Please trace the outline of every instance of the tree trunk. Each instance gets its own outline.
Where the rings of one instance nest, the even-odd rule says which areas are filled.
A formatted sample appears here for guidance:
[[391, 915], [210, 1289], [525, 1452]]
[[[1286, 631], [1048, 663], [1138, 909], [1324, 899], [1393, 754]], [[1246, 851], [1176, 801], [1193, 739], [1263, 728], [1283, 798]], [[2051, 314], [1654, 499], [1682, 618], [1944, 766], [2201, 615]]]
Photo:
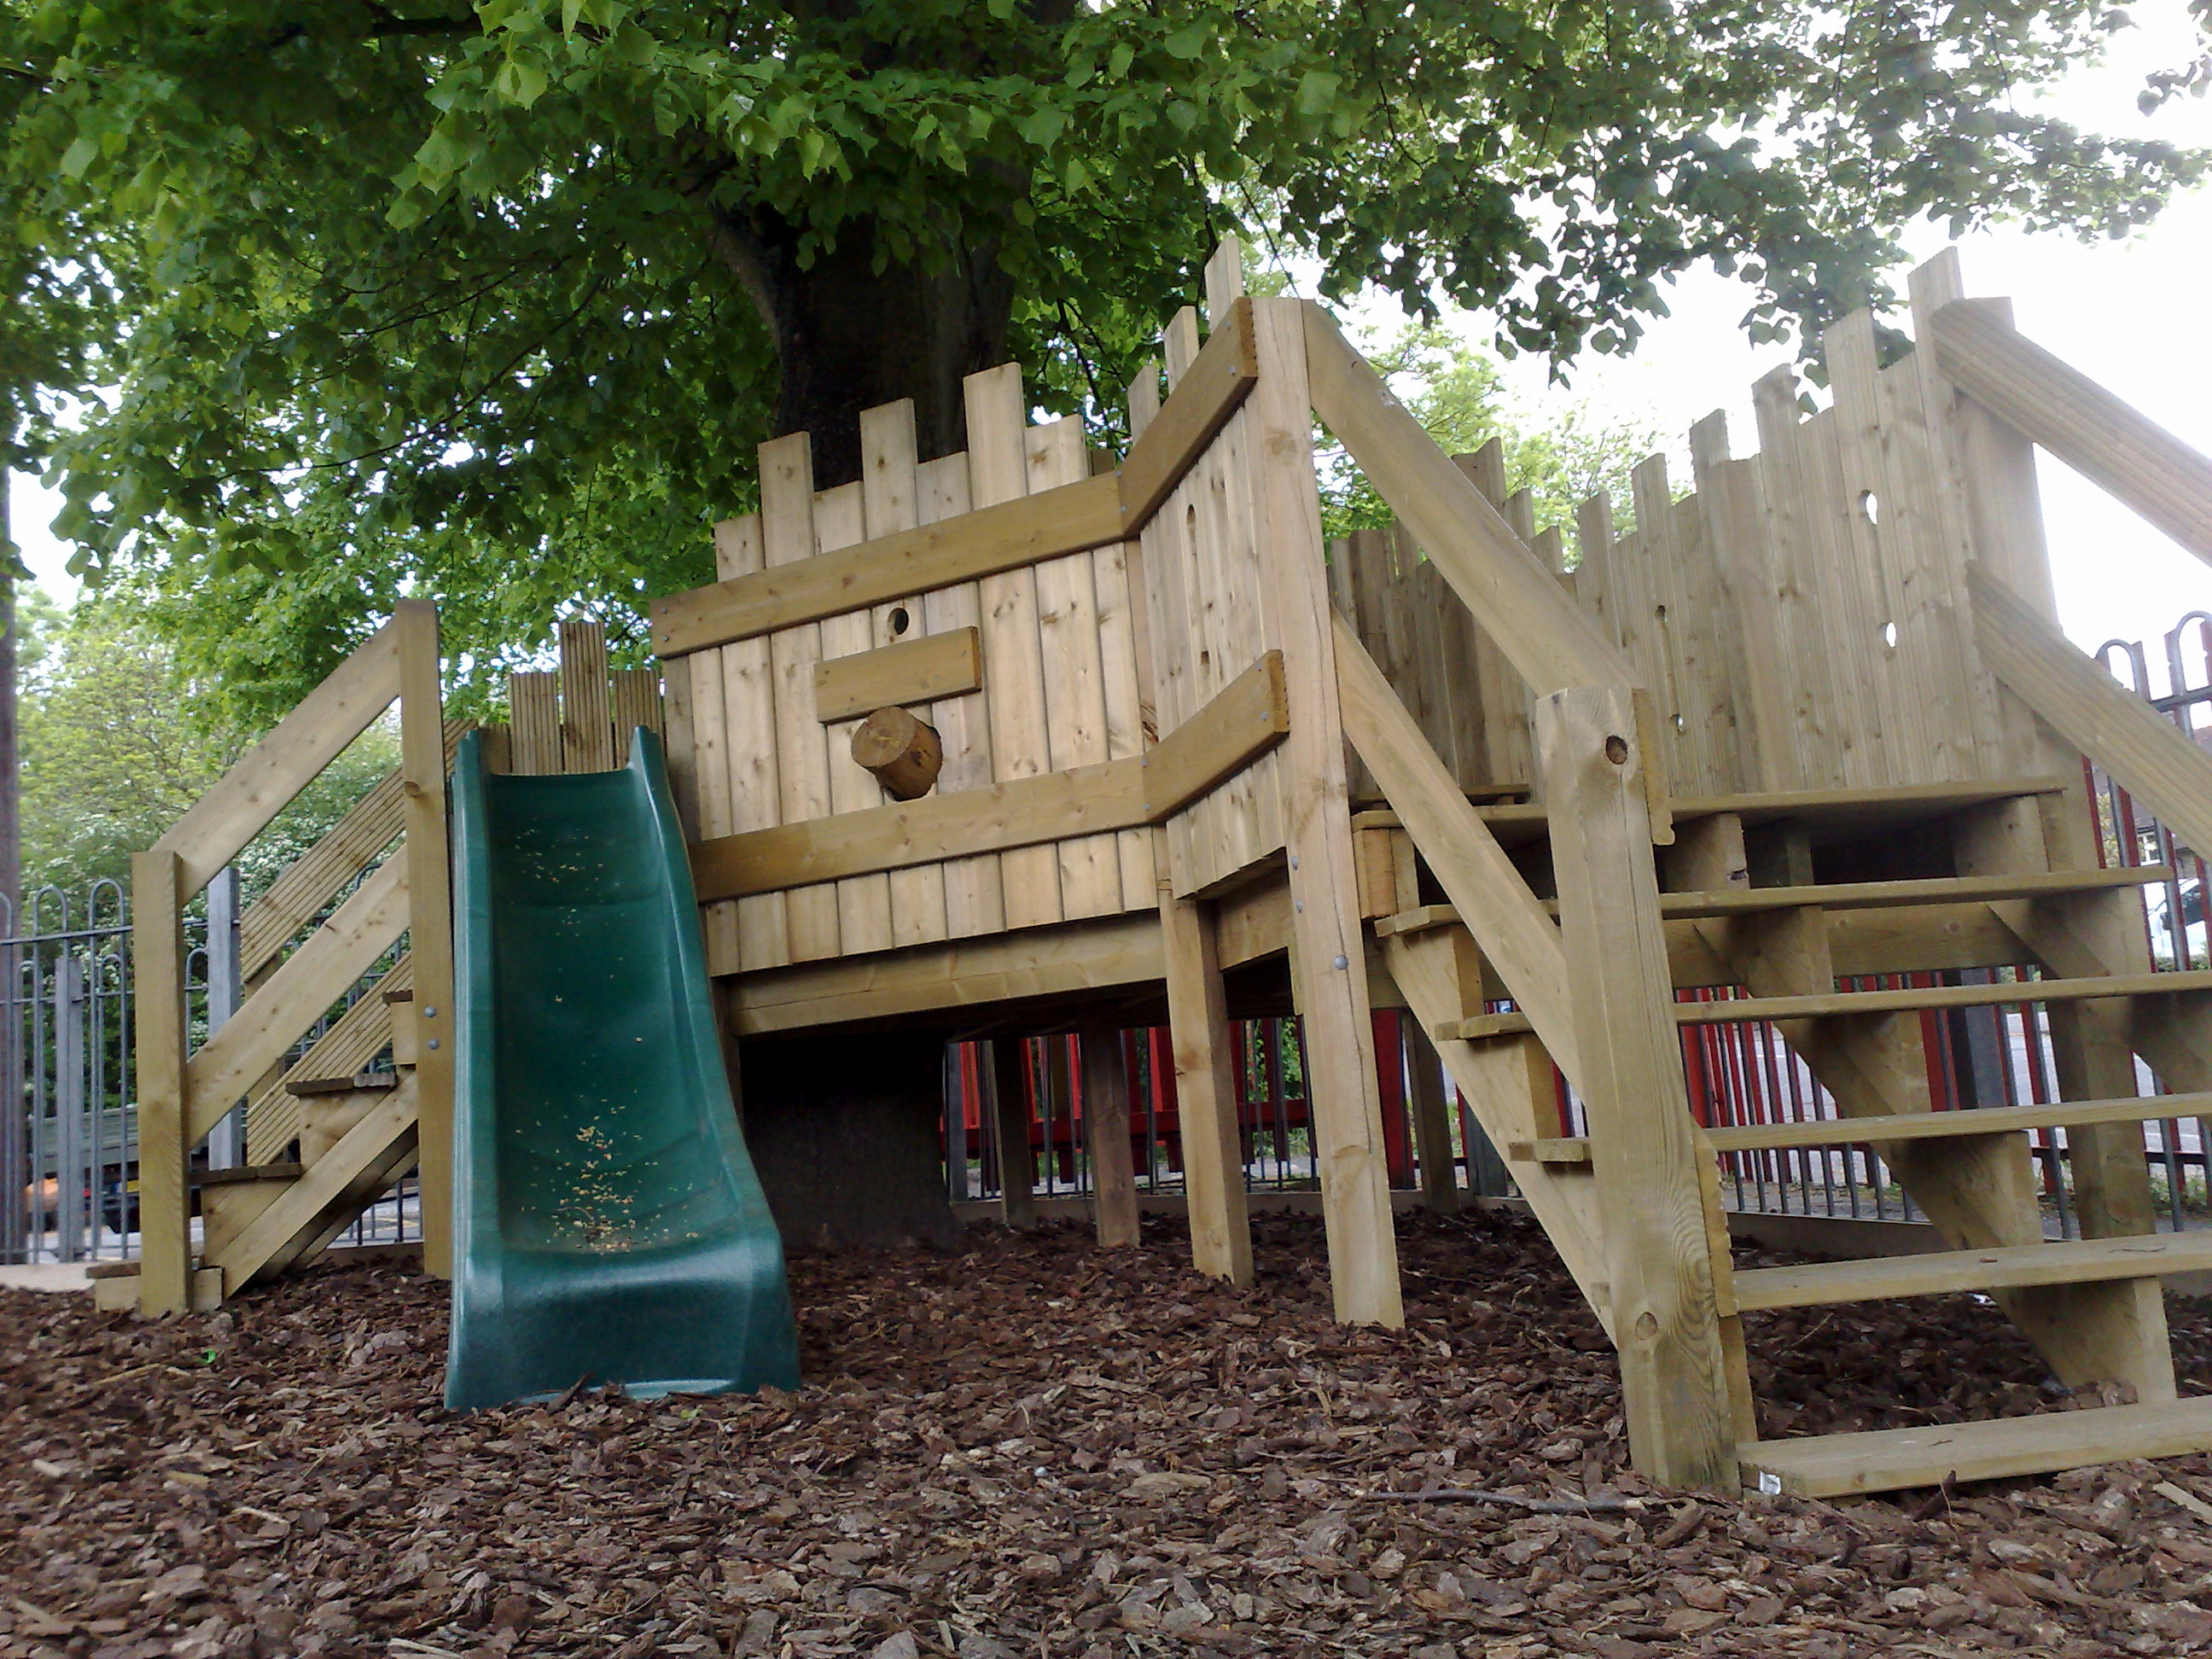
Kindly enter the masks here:
[[927, 459], [965, 447], [962, 378], [1005, 362], [1015, 290], [993, 243], [940, 252], [939, 259], [876, 264], [878, 241], [869, 221], [843, 226], [837, 246], [800, 267], [798, 229], [764, 212], [741, 216], [714, 209], [716, 250], [742, 281], [774, 339], [781, 373], [775, 421], [775, 434], [811, 432], [817, 488], [826, 488], [857, 478], [860, 473], [858, 418], [863, 410], [908, 398], [914, 401], [919, 458]]
[[[11, 568], [0, 563], [0, 940], [21, 936], [21, 889], [19, 733], [17, 705], [18, 652], [15, 580]], [[11, 1001], [0, 1003], [0, 1261], [26, 1260], [27, 1222], [23, 1196], [29, 1176], [21, 1073], [20, 1024]], [[13, 557], [9, 494], [12, 480], [3, 463], [0, 465], [0, 559]], [[10, 1000], [18, 994], [20, 958], [16, 945], [0, 943], [0, 981]]]

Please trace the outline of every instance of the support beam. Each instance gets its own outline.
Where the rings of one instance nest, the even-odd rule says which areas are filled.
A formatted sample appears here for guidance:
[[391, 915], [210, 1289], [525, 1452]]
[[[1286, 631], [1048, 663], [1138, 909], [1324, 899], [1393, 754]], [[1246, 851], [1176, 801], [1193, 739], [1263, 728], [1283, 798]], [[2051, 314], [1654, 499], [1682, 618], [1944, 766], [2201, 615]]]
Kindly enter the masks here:
[[1128, 1069], [1120, 1030], [1094, 1027], [1079, 1036], [1082, 1072], [1082, 1103], [1093, 1185], [1093, 1213], [1100, 1248], [1133, 1248], [1139, 1243], [1139, 1214], [1132, 1158]]
[[1572, 1008], [1599, 1203], [1604, 1214], [1610, 1295], [1632, 1453], [1638, 1470], [1660, 1486], [1732, 1492], [1737, 1482], [1734, 1399], [1719, 1296], [1700, 1167], [1711, 1158], [1691, 1117], [1672, 1003], [1633, 693], [1625, 686], [1560, 690], [1537, 700], [1535, 729], [1547, 800]]
[[[1231, 1037], [1212, 907], [1203, 902], [1176, 898], [1163, 881], [1160, 901], [1161, 927], [1194, 1268], [1243, 1287], [1254, 1281], [1242, 1140], [1237, 1121]], [[1157, 868], [1168, 867], [1163, 854]]]
[[1272, 298], [1252, 301], [1260, 380], [1247, 405], [1258, 545], [1274, 565], [1267, 591], [1268, 634], [1281, 642], [1291, 708], [1280, 765], [1292, 902], [1292, 969], [1305, 1034], [1315, 1141], [1320, 1165], [1335, 1316], [1343, 1322], [1402, 1326], [1404, 1317], [1383, 1146], [1357, 872], [1350, 823], [1335, 652], [1311, 442], [1313, 403], [1307, 378], [1304, 304]]
[[132, 892], [141, 1252], [138, 1309], [148, 1316], [184, 1311], [191, 1306], [191, 1271], [187, 1164], [193, 1142], [187, 1137], [185, 1079], [185, 1014], [183, 991], [185, 945], [180, 912], [185, 896], [183, 859], [174, 851], [156, 848], [132, 859]]
[[1455, 1164], [1452, 1151], [1449, 1102], [1440, 1058], [1432, 1040], [1415, 1018], [1401, 1021], [1421, 1193], [1425, 1206], [1435, 1214], [1455, 1214], [1461, 1206]]
[[1000, 1218], [1008, 1227], [1027, 1229], [1036, 1224], [1035, 1157], [1030, 1137], [1029, 1045], [1025, 1039], [1005, 1036], [990, 1041], [990, 1095], [1001, 1190]]
[[[437, 611], [428, 600], [406, 599], [396, 606], [407, 883], [406, 897], [417, 1041], [415, 1077], [420, 1166], [420, 1207], [427, 1273], [447, 1279], [452, 1273], [453, 1121], [455, 1058], [453, 1012], [453, 941], [447, 830], [446, 757]], [[605, 696], [603, 648], [599, 689]], [[607, 730], [602, 702], [599, 727]]]

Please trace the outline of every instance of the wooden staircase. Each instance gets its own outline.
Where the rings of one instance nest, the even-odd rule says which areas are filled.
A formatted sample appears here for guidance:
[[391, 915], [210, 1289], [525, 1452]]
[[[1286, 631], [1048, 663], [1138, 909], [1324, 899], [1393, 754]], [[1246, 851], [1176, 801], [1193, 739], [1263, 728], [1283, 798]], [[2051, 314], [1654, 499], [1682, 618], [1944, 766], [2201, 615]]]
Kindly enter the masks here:
[[[1722, 983], [1741, 994], [1662, 1004], [1650, 1012], [1671, 1024], [1770, 1020], [1835, 1098], [1838, 1120], [1692, 1130], [1706, 1225], [1700, 1241], [1744, 1483], [1817, 1497], [2060, 1468], [2212, 1446], [2212, 1399], [2178, 1401], [2159, 1280], [2212, 1267], [2212, 1232], [2156, 1233], [2140, 1125], [2212, 1110], [2212, 972], [2150, 972], [2138, 891], [2165, 870], [2097, 868], [2069, 824], [2088, 823], [2076, 787], [2028, 778], [2008, 793], [1915, 792], [1893, 833], [1970, 873], [1822, 882], [1815, 843], [1869, 805], [1867, 792], [1803, 793], [1794, 805], [1767, 800], [1748, 848], [1744, 811], [1680, 801], [1650, 908], [1664, 932], [1670, 990]], [[1531, 809], [1453, 805], [1430, 776], [1427, 804], [1446, 823], [1423, 824], [1424, 811], [1365, 815], [1360, 826], [1406, 838], [1406, 900], [1419, 901], [1373, 924], [1385, 964], [1617, 1343], [1607, 1270], [1612, 1213], [1600, 1199], [1594, 1137], [1561, 1135], [1553, 1060], [1529, 1009], [1492, 1011], [1508, 991], [1460, 915], [1497, 908], [1466, 889], [1469, 848], [1501, 815], [1526, 823]], [[2034, 1419], [1772, 1442], [1757, 1437], [1742, 1316], [1769, 1310], [1959, 1292], [1991, 1295], [2071, 1389], [2112, 1384], [2130, 1403]], [[1715, 1171], [1723, 1153], [1865, 1146], [1883, 1159], [1951, 1248], [1922, 1255], [1738, 1270], [1729, 1251]], [[1934, 1112], [1920, 1011], [2026, 1002], [2047, 1007], [2066, 1103]], [[2082, 1238], [2046, 1243], [2027, 1133], [2068, 1129]], [[2009, 964], [2021, 968], [2018, 981], [1859, 991], [1837, 988], [1839, 976]], [[1893, 920], [1878, 945], [1854, 940], [1838, 962], [1837, 922], [1872, 912]], [[2136, 1096], [2133, 1054], [2139, 1048], [2164, 1078], [2199, 1085], [2182, 1095]], [[1395, 767], [1367, 758], [1389, 789]], [[1753, 884], [1754, 862], [1776, 884]]]

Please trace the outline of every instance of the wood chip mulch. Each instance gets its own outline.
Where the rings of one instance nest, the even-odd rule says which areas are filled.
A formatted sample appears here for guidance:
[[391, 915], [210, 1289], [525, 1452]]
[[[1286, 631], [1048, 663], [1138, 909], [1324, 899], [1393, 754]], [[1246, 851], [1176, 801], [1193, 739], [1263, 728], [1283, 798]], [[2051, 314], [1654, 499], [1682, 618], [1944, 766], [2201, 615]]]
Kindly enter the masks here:
[[[443, 1287], [391, 1267], [317, 1271], [209, 1315], [149, 1324], [91, 1311], [88, 1298], [0, 1292], [0, 1655], [57, 1659], [579, 1654], [1083, 1659], [1336, 1654], [1458, 1659], [1707, 1655], [2172, 1654], [2212, 1644], [2212, 1462], [2117, 1465], [2045, 1480], [1841, 1503], [1666, 1498], [1627, 1475], [1613, 1358], [1538, 1231], [1521, 1219], [1489, 1216], [1402, 1224], [1409, 1322], [1399, 1334], [1346, 1328], [1329, 1321], [1318, 1224], [1285, 1218], [1258, 1224], [1261, 1285], [1237, 1293], [1188, 1274], [1175, 1230], [1150, 1225], [1144, 1251], [1100, 1254], [1078, 1228], [973, 1232], [965, 1254], [900, 1252], [796, 1262], [809, 1387], [796, 1395], [639, 1401], [597, 1395], [456, 1419], [438, 1403], [446, 1335]], [[1882, 1425], [2054, 1407], [2027, 1350], [1986, 1305], [1962, 1297], [1758, 1321], [1752, 1340], [1775, 1431]], [[2187, 1390], [2212, 1387], [2212, 1318], [2173, 1303]], [[1417, 1499], [1431, 1486], [1591, 1502], [1586, 1514]]]

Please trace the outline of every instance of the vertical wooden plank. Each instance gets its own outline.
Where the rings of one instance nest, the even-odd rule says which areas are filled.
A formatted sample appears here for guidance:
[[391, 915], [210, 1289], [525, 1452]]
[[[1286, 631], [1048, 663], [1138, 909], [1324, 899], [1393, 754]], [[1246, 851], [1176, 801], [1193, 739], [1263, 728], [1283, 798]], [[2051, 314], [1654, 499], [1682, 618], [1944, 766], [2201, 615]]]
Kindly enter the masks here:
[[1131, 1248], [1139, 1243], [1139, 1214], [1132, 1155], [1128, 1073], [1120, 1031], [1102, 1028], [1085, 1030], [1079, 1038], [1082, 1068], [1083, 1109], [1093, 1180], [1093, 1207], [1097, 1243], [1102, 1248]]
[[[863, 471], [861, 479], [866, 536], [871, 539], [914, 528], [921, 521], [913, 402], [909, 399], [862, 411], [860, 420]], [[948, 937], [944, 866], [927, 865], [890, 873], [890, 937], [894, 946], [933, 942]], [[931, 632], [927, 604], [921, 594], [876, 606], [871, 619], [872, 642], [878, 648]], [[928, 705], [915, 711], [944, 738], [941, 708], [969, 699], [946, 699], [944, 705]]]
[[1539, 700], [1536, 718], [1572, 1000], [1577, 1054], [1600, 1206], [1606, 1218], [1606, 1257], [1631, 1443], [1638, 1470], [1657, 1485], [1733, 1492], [1738, 1484], [1731, 1402], [1699, 1173], [1702, 1152], [1686, 1097], [1672, 994], [1632, 699], [1626, 687], [1568, 689]]
[[508, 675], [508, 699], [512, 730], [511, 757], [515, 775], [540, 775], [559, 773], [562, 766], [556, 676], [554, 672], [526, 671]]
[[[717, 753], [701, 755], [701, 794], [715, 803], [714, 817], [728, 833], [770, 827], [781, 822], [774, 669], [770, 638], [762, 635], [694, 657], [694, 662], [713, 658], [714, 667], [697, 672], [693, 718], [704, 744], [711, 699]], [[719, 972], [782, 965], [790, 961], [787, 902], [782, 893], [768, 893], [706, 909], [710, 970]], [[754, 574], [765, 567], [761, 519], [755, 514], [718, 523], [714, 531], [718, 578], [725, 580]]]
[[[848, 956], [890, 948], [893, 939], [889, 876], [881, 872], [842, 879], [835, 884], [839, 930], [838, 954]], [[860, 722], [857, 718], [821, 727], [827, 746], [830, 811], [836, 814], [882, 805], [886, 797], [876, 779], [851, 758], [851, 734]], [[858, 480], [817, 493], [814, 500], [815, 535], [818, 551], [824, 554], [858, 544], [866, 538], [863, 484]], [[826, 618], [818, 624], [821, 655], [824, 660], [871, 650], [875, 643], [873, 618], [863, 609]]]
[[1618, 644], [1620, 636], [1612, 606], [1612, 574], [1615, 553], [1614, 520], [1610, 496], [1601, 493], [1584, 500], [1577, 508], [1577, 564], [1576, 593], [1581, 606], [1598, 619], [1605, 636]]
[[[1001, 782], [1041, 775], [1051, 769], [1036, 572], [1026, 567], [982, 580], [979, 588], [994, 780]], [[969, 447], [968, 452], [971, 501], [977, 508], [1022, 497], [1029, 491], [1024, 408], [1019, 365], [1011, 363], [968, 377], [963, 384]], [[1002, 854], [1000, 866], [1006, 926], [1011, 927], [1036, 926], [1062, 920], [1058, 854], [1048, 845]]]
[[[830, 815], [828, 738], [815, 714], [814, 670], [822, 653], [819, 624], [808, 623], [776, 631], [770, 638], [778, 776], [778, 823], [807, 822]], [[759, 465], [764, 562], [771, 568], [812, 557], [816, 553], [811, 436], [801, 432], [761, 445]], [[803, 962], [837, 956], [840, 951], [836, 889], [832, 884], [793, 890], [785, 895], [790, 961]]]
[[[426, 1272], [449, 1279], [453, 1271], [453, 949], [447, 809], [447, 775], [437, 611], [428, 600], [407, 599], [396, 607], [409, 921], [408, 934], [417, 1032], [416, 1075], [420, 1210]], [[601, 692], [599, 726], [604, 730], [604, 650], [597, 684]]]
[[1765, 538], [1772, 559], [1778, 645], [1779, 697], [1789, 725], [1789, 741], [1799, 783], [1808, 788], [1843, 787], [1847, 772], [1836, 720], [1845, 712], [1839, 683], [1833, 672], [1832, 650], [1823, 636], [1817, 536], [1810, 519], [1814, 507], [1803, 450], [1808, 440], [1798, 420], [1798, 386], [1794, 371], [1785, 364], [1761, 377], [1753, 389], [1760, 449], [1756, 463], [1761, 481]]
[[1250, 451], [1259, 545], [1267, 561], [1271, 630], [1285, 653], [1291, 730], [1279, 750], [1292, 899], [1292, 951], [1305, 1035], [1314, 1136], [1319, 1155], [1335, 1315], [1341, 1322], [1402, 1325], [1403, 1313], [1384, 1157], [1364, 946], [1349, 817], [1334, 653], [1311, 448], [1312, 422], [1300, 301], [1262, 299], [1253, 302], [1259, 380], [1243, 411], [1252, 422]]
[[1692, 427], [1690, 435], [1696, 498], [1704, 516], [1705, 540], [1719, 583], [1719, 642], [1731, 685], [1740, 753], [1733, 770], [1741, 788], [1772, 792], [1797, 787], [1787, 718], [1780, 696], [1783, 681], [1774, 591], [1762, 539], [1757, 473], [1748, 464], [1732, 460], [1724, 412], [1716, 410]]
[[660, 674], [653, 669], [631, 668], [613, 670], [610, 672], [609, 711], [613, 738], [612, 766], [617, 770], [628, 765], [635, 731], [642, 726], [658, 736], [663, 734], [663, 701]]
[[1443, 1063], [1432, 1041], [1415, 1018], [1401, 1021], [1423, 1205], [1433, 1213], [1453, 1214], [1460, 1208], [1460, 1194], [1452, 1146], [1449, 1103], [1443, 1079]]
[[665, 678], [665, 757], [673, 799], [687, 842], [701, 839], [696, 739], [692, 711], [693, 665], [701, 657], [712, 657], [712, 653], [669, 659], [661, 669]]
[[[728, 728], [729, 702], [726, 682], [730, 652], [709, 650], [678, 660], [690, 665], [694, 766], [697, 781], [699, 835], [708, 839], [732, 834], [738, 827], [732, 811], [732, 757]], [[722, 901], [702, 909], [702, 938], [710, 975], [728, 973], [758, 965], [747, 953], [741, 937], [741, 901]], [[766, 896], [781, 906], [781, 895]], [[757, 641], [764, 660], [766, 641]]]
[[1820, 649], [1828, 657], [1838, 696], [1830, 726], [1846, 785], [1879, 787], [1903, 781], [1893, 757], [1896, 726], [1892, 685], [1876, 657], [1887, 647], [1882, 629], [1887, 610], [1878, 561], [1865, 544], [1868, 525], [1859, 504], [1850, 497], [1842, 459], [1836, 411], [1832, 406], [1812, 416], [1797, 428], [1802, 483], [1805, 489], [1814, 593], [1813, 612], [1821, 626]]
[[186, 1057], [181, 860], [172, 852], [135, 853], [131, 863], [141, 1250], [138, 1310], [148, 1316], [187, 1311], [193, 1266], [191, 1248], [185, 1071]]
[[[943, 795], [988, 785], [994, 781], [988, 692], [945, 701], [934, 706], [933, 723], [940, 735], [945, 757], [936, 788]], [[1006, 925], [1000, 857], [992, 854], [948, 861], [942, 866], [948, 936], [958, 938], [999, 932]], [[927, 525], [959, 516], [970, 509], [969, 459], [963, 452], [923, 463], [917, 468], [918, 521]], [[930, 633], [981, 624], [980, 585], [971, 582], [932, 592], [923, 600], [924, 625]], [[996, 670], [987, 655], [983, 669], [987, 684]]]
[[609, 686], [604, 624], [592, 617], [567, 617], [558, 621], [561, 696], [562, 770], [570, 773], [604, 772], [613, 769], [613, 746], [608, 703]]
[[991, 1097], [1001, 1182], [1001, 1218], [1007, 1226], [1024, 1229], [1036, 1224], [1035, 1158], [1030, 1135], [1031, 1115], [1029, 1091], [1030, 1044], [1026, 1039], [1001, 1036], [990, 1041]]
[[[1094, 559], [1089, 552], [1043, 562], [1034, 568], [1047, 721], [1047, 748], [1051, 770], [1062, 771], [1108, 760], [1106, 695]], [[1071, 920], [1118, 913], [1123, 908], [1119, 848], [1113, 834], [1072, 838], [1056, 844], [1064, 916]], [[1079, 417], [1069, 416], [1024, 433], [1029, 489], [1033, 494], [1083, 479], [1089, 467]]]
[[1232, 1050], [1212, 908], [1164, 890], [1159, 894], [1162, 939], [1194, 1268], [1243, 1287], [1254, 1280], [1245, 1174], [1232, 1069]]

